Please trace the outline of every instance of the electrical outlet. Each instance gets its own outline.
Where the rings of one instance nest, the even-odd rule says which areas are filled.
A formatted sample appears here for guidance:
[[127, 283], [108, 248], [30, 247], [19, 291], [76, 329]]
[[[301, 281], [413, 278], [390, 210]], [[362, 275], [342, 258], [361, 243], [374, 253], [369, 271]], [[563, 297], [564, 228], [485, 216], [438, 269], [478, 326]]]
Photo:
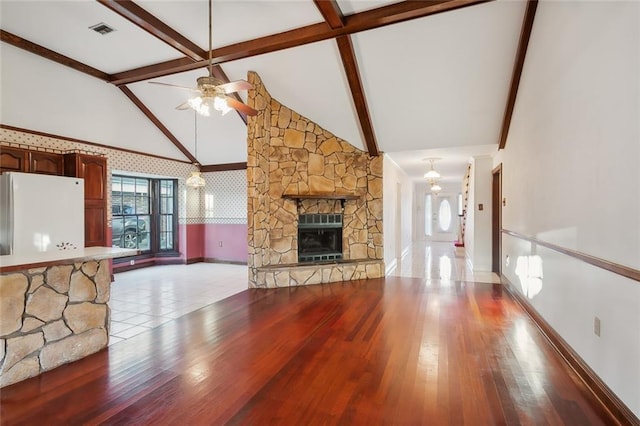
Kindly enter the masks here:
[[219, 247], [223, 247], [223, 242], [221, 241], [219, 241]]
[[600, 337], [601, 331], [601, 322], [599, 318], [598, 317], [594, 317], [594, 333], [599, 337]]
[[130, 260], [129, 263], [131, 266], [135, 265], [135, 260]]

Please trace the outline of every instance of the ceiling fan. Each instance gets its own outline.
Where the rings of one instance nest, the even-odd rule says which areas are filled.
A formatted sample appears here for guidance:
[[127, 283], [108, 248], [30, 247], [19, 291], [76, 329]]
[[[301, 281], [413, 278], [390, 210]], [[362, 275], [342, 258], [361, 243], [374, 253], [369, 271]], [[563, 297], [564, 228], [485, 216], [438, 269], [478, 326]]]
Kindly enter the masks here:
[[234, 98], [226, 95], [242, 90], [247, 90], [252, 88], [251, 84], [244, 80], [239, 80], [227, 83], [213, 76], [212, 47], [212, 0], [209, 0], [209, 75], [197, 78], [197, 87], [193, 88], [166, 83], [161, 82], [151, 81], [149, 83], [185, 89], [193, 92], [194, 96], [175, 108], [179, 110], [186, 110], [190, 108], [202, 115], [209, 116], [212, 109], [218, 110], [224, 115], [232, 109], [235, 109], [247, 115], [252, 116], [258, 114], [255, 109]]

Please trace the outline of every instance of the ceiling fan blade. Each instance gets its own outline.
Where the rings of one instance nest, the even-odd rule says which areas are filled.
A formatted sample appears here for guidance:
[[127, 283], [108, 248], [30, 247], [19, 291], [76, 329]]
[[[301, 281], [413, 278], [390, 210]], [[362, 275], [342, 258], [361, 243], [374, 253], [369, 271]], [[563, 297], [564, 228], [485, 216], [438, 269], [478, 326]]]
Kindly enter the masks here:
[[249, 106], [235, 99], [228, 96], [226, 96], [227, 105], [231, 108], [233, 108], [245, 114], [250, 116], [254, 116], [257, 115], [257, 110], [256, 110]]
[[149, 81], [148, 83], [166, 86], [182, 89], [190, 90], [191, 91], [198, 92], [200, 91], [196, 88], [187, 87], [178, 85], [160, 82], [154, 81]]
[[248, 90], [253, 87], [250, 83], [244, 80], [235, 81], [219, 85], [218, 88], [223, 90], [227, 94], [235, 92], [242, 90]]
[[190, 106], [188, 102], [188, 101], [179, 105], [174, 109], [178, 110], [187, 110], [191, 107]]

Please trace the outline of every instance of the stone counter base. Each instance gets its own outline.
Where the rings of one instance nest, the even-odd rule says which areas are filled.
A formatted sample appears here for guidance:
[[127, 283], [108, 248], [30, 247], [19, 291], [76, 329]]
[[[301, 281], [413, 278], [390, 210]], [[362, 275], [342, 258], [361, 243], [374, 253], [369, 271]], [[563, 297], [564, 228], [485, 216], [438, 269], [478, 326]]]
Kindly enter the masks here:
[[249, 274], [255, 274], [254, 279], [249, 278], [250, 283], [264, 283], [264, 285], [253, 285], [252, 288], [276, 288], [320, 284], [342, 281], [383, 277], [385, 268], [382, 260], [373, 259], [373, 260], [348, 261], [337, 263], [329, 263], [325, 264], [311, 263], [307, 265], [294, 265], [270, 266], [259, 268], [249, 268]]
[[0, 275], [0, 387], [6, 386], [92, 354], [107, 346], [108, 340], [110, 281], [109, 260], [101, 260], [32, 269]]

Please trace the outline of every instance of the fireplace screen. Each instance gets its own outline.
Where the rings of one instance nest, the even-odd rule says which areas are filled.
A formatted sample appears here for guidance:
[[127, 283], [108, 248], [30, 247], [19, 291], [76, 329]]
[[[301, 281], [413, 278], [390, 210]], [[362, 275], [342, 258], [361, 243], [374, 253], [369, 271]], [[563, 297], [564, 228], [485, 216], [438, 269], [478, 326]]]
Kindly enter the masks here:
[[342, 214], [307, 214], [299, 216], [298, 237], [298, 262], [307, 262], [342, 259]]

